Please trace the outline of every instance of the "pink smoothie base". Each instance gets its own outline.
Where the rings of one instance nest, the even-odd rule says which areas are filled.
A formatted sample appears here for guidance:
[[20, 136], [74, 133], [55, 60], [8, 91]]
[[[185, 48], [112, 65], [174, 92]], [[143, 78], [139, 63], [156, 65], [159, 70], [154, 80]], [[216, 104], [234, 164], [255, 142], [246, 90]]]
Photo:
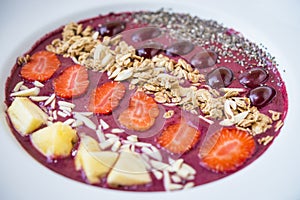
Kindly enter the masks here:
[[[165, 120], [160, 115], [157, 120], [161, 122], [156, 124], [151, 129], [159, 132], [140, 139], [142, 141], [150, 143], [157, 147], [156, 139], [160, 134], [163, 127], [176, 122], [180, 119], [180, 115], [190, 116], [202, 134], [200, 140], [194, 149], [180, 156], [197, 171], [195, 182], [195, 186], [200, 185], [214, 181], [228, 176], [233, 173], [215, 173], [202, 167], [199, 163], [198, 152], [199, 147], [207, 132], [213, 128], [203, 121], [184, 112], [179, 108], [172, 107], [172, 110], [175, 110], [175, 117]], [[6, 119], [14, 136], [26, 151], [41, 164], [55, 172], [71, 179], [84, 183], [86, 182], [84, 176], [81, 171], [76, 171], [74, 163], [73, 156], [67, 158], [55, 160], [49, 160], [37, 151], [30, 142], [30, 138], [21, 136], [13, 127], [8, 119]], [[277, 92], [275, 98], [266, 106], [259, 110], [263, 113], [267, 113], [268, 110], [274, 110], [282, 112], [281, 120], [285, 119], [288, 108], [288, 99], [285, 85], [281, 78], [280, 74], [275, 66], [270, 66], [269, 75], [269, 80], [264, 84], [274, 88]], [[89, 71], [90, 84], [87, 93], [80, 97], [69, 101], [76, 104], [74, 111], [87, 111], [87, 107], [91, 91], [96, 87], [108, 81], [108, 77], [104, 73]], [[118, 19], [130, 19], [127, 23], [126, 30], [146, 26], [144, 25], [138, 25], [130, 23], [131, 17], [131, 13], [123, 13], [119, 14], [110, 14], [105, 16], [101, 16], [89, 19], [79, 22], [85, 26], [89, 25], [96, 27], [100, 24]], [[112, 127], [118, 127], [119, 125], [115, 119], [117, 115], [126, 105], [132, 91], [127, 89], [125, 97], [121, 102], [120, 107], [111, 115], [94, 115], [91, 119], [98, 125], [100, 118], [107, 122]], [[18, 82], [23, 80], [19, 74], [21, 68], [16, 64], [12, 69], [11, 74], [6, 83], [5, 100], [6, 105], [9, 106], [12, 102], [10, 95], [14, 87]], [[58, 71], [54, 74], [52, 78], [44, 83], [44, 86], [39, 95], [49, 96], [54, 93], [52, 86], [52, 81], [67, 67], [75, 63], [69, 58], [58, 57], [62, 64]], [[63, 27], [62, 27], [46, 35], [41, 39], [26, 53], [31, 55], [37, 51], [44, 50], [46, 45], [50, 44], [53, 39], [60, 38]], [[116, 189], [132, 191], [164, 191], [163, 181], [159, 181], [151, 174], [153, 182], [147, 185], [127, 187], [121, 187]], [[239, 72], [242, 68], [238, 64], [232, 63], [221, 63], [215, 66], [226, 66], [234, 72], [236, 78], [229, 87], [237, 87], [241, 88], [242, 86], [237, 79]], [[272, 142], [265, 146], [257, 144], [255, 154], [249, 159], [238, 170], [242, 169], [254, 161], [268, 149]], [[78, 127], [77, 133], [83, 132], [97, 139], [95, 132], [85, 127]], [[266, 132], [255, 137], [256, 139], [268, 135], [277, 136], [279, 131], [275, 132], [273, 127]], [[95, 185], [100, 187], [109, 188], [104, 177], [101, 184]], [[166, 110], [171, 109], [160, 104], [160, 109]], [[188, 59], [193, 55], [188, 54], [183, 58]], [[125, 37], [126, 42], [130, 43], [130, 41]], [[163, 154], [168, 153], [161, 149]], [[28, 84], [27, 80], [24, 85]], [[76, 151], [77, 144], [74, 149]]]

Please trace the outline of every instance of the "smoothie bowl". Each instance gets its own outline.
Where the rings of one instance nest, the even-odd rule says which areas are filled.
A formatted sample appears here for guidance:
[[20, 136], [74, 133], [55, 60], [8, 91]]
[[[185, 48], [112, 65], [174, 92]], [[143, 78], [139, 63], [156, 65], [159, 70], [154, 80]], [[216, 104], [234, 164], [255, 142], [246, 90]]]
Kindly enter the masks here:
[[37, 161], [51, 170], [76, 181], [110, 190], [119, 190], [139, 192], [185, 190], [221, 179], [243, 169], [265, 152], [279, 133], [287, 113], [288, 103], [286, 88], [277, 69], [277, 63], [262, 47], [248, 40], [237, 30], [225, 27], [215, 21], [203, 19], [186, 13], [171, 12], [163, 10], [111, 13], [67, 24], [45, 35], [23, 54], [18, 57], [6, 82], [5, 98], [7, 121], [12, 133], [24, 149]]

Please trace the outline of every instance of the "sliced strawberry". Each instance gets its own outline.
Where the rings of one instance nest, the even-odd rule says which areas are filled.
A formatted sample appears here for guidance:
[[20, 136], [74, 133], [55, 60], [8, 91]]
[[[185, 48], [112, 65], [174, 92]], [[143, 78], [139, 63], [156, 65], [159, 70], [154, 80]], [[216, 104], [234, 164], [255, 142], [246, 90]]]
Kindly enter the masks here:
[[98, 87], [93, 91], [89, 104], [89, 110], [92, 112], [100, 114], [108, 114], [112, 112], [119, 104], [120, 101], [124, 96], [126, 89], [124, 85], [122, 83], [118, 82], [112, 82], [114, 81], [105, 83], [99, 87]]
[[129, 106], [126, 110], [121, 113], [118, 119], [121, 124], [125, 127], [130, 130], [141, 131], [145, 131], [151, 128], [155, 122], [156, 117], [159, 115], [159, 109], [157, 104], [154, 99], [143, 92], [141, 91], [136, 91], [130, 100]]
[[169, 151], [175, 153], [180, 154], [184, 153], [189, 150], [198, 142], [200, 135], [200, 131], [199, 131], [195, 128], [191, 126], [183, 119], [181, 122], [168, 126], [162, 133], [158, 139], [158, 141], [159, 145], [163, 147]]
[[29, 62], [22, 67], [21, 72], [21, 76], [25, 79], [32, 81], [40, 81], [42, 82], [48, 80], [55, 72], [59, 67], [61, 63], [55, 54], [51, 52], [45, 51], [41, 51], [34, 53], [30, 58]]
[[204, 142], [202, 146], [200, 147], [199, 156], [201, 160], [201, 164], [205, 167], [213, 171], [218, 172], [226, 172], [235, 171], [239, 167], [244, 164], [246, 160], [252, 156], [255, 150], [256, 146], [254, 138], [246, 131], [239, 130], [235, 128], [224, 128], [212, 135], [208, 140]]
[[56, 78], [53, 83], [54, 90], [56, 95], [60, 97], [67, 98], [76, 97], [81, 95], [86, 92], [87, 89], [89, 84], [88, 73], [85, 67], [78, 65], [74, 65], [67, 68], [63, 71], [61, 75]]

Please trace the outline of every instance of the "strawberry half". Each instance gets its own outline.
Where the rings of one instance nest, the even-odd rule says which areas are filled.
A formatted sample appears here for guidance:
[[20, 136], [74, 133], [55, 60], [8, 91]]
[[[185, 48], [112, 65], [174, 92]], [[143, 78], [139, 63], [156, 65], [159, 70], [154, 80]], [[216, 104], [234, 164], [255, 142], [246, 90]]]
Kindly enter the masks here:
[[126, 89], [126, 88], [122, 83], [118, 82], [108, 82], [101, 85], [102, 86], [96, 88], [92, 93], [88, 107], [91, 112], [99, 114], [108, 114], [110, 113], [118, 106], [120, 101], [124, 96]]
[[89, 84], [88, 73], [85, 67], [78, 65], [72, 65], [64, 70], [61, 74], [61, 75], [56, 78], [53, 83], [54, 90], [56, 95], [63, 98], [70, 98], [79, 96], [86, 92], [87, 89]]
[[199, 156], [201, 160], [201, 165], [213, 171], [218, 172], [228, 172], [237, 170], [237, 168], [244, 164], [246, 160], [250, 158], [253, 154], [255, 150], [256, 146], [254, 138], [246, 131], [239, 130], [235, 128], [224, 128], [219, 131], [215, 133], [206, 141], [200, 146]]
[[125, 127], [130, 130], [141, 131], [145, 131], [151, 128], [155, 122], [156, 117], [159, 115], [159, 109], [157, 104], [154, 99], [143, 92], [142, 91], [138, 91], [134, 93], [134, 94], [131, 98], [129, 103], [129, 107], [120, 114], [118, 119], [121, 124]]
[[51, 78], [51, 77], [56, 71], [59, 67], [61, 63], [55, 54], [51, 52], [45, 51], [41, 51], [34, 53], [30, 58], [29, 62], [25, 64], [22, 68], [20, 73], [23, 78], [32, 81], [40, 81], [42, 82], [47, 80]]
[[173, 124], [167, 127], [162, 133], [158, 139], [158, 141], [159, 145], [163, 147], [169, 151], [173, 153], [180, 154], [184, 153], [192, 148], [198, 141], [200, 137], [200, 131], [199, 131], [195, 128], [191, 126], [183, 119], [180, 123]]

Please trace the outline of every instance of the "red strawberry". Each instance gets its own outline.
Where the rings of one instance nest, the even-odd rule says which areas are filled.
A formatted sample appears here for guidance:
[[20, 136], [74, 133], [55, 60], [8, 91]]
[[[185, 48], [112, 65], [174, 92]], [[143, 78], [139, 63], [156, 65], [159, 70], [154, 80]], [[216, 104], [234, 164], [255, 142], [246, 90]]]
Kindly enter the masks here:
[[118, 82], [107, 82], [102, 85], [94, 90], [91, 96], [91, 98], [89, 104], [89, 110], [95, 113], [102, 114], [108, 114], [112, 112], [119, 104], [120, 101], [124, 96], [126, 89], [124, 85], [122, 83]]
[[189, 125], [188, 124], [185, 120], [182, 120], [181, 122], [168, 126], [162, 133], [158, 139], [158, 141], [159, 145], [163, 147], [169, 151], [175, 153], [180, 154], [184, 153], [189, 150], [198, 142], [200, 135], [200, 131], [199, 131], [195, 128]]
[[76, 97], [81, 95], [86, 92], [87, 89], [89, 84], [88, 75], [88, 73], [85, 67], [78, 65], [74, 65], [67, 68], [63, 71], [61, 75], [56, 78], [53, 83], [55, 94], [60, 97], [67, 98]]
[[207, 141], [204, 142], [200, 148], [199, 156], [201, 160], [201, 164], [205, 167], [213, 171], [218, 172], [226, 172], [235, 171], [239, 167], [244, 164], [247, 159], [251, 157], [255, 150], [256, 145], [254, 139], [248, 132], [236, 129], [237, 128], [223, 128], [210, 137]]
[[51, 52], [45, 51], [40, 51], [35, 53], [30, 57], [30, 58], [29, 62], [22, 67], [21, 72], [21, 76], [25, 79], [32, 81], [45, 81], [49, 79], [55, 72], [59, 67], [61, 63], [55, 54]]
[[121, 124], [125, 127], [130, 130], [141, 131], [145, 131], [151, 128], [155, 122], [156, 117], [159, 115], [159, 109], [157, 104], [154, 99], [143, 92], [141, 91], [136, 91], [130, 100], [129, 106], [126, 110], [121, 113], [118, 119]]

